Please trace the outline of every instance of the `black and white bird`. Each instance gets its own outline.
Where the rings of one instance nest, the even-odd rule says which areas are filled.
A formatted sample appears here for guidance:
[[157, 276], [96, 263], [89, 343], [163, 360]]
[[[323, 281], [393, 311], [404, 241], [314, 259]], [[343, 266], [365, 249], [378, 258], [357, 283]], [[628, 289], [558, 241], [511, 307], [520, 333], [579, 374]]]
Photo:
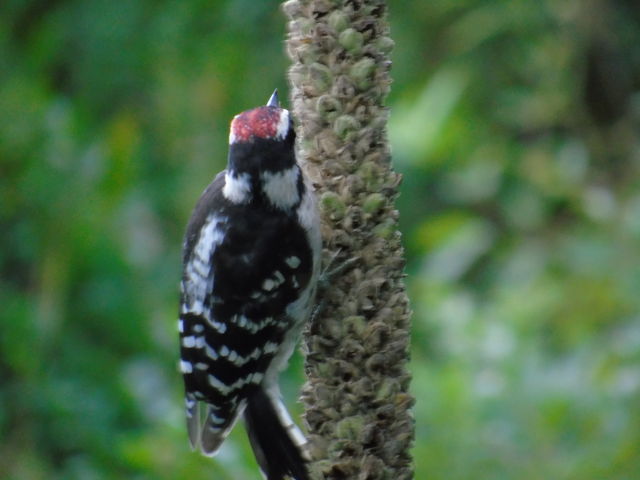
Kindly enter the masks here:
[[278, 383], [279, 372], [285, 367], [312, 309], [318, 280], [321, 245], [319, 222], [313, 190], [296, 161], [294, 128], [288, 110], [280, 108], [276, 90], [266, 105], [236, 115], [231, 123], [227, 169], [218, 174], [199, 199], [188, 225], [184, 241], [179, 324], [181, 351], [180, 369], [184, 377], [187, 426], [191, 446], [207, 455], [215, 454], [239, 417], [244, 417], [248, 435], [260, 468], [268, 480], [294, 479], [307, 480], [305, 438], [291, 418], [281, 399]]

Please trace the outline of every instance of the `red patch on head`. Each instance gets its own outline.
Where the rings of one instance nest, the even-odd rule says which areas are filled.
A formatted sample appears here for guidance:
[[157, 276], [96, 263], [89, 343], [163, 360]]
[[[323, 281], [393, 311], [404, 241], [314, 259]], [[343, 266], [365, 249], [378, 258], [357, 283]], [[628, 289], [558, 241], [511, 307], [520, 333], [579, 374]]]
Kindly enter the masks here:
[[254, 137], [267, 139], [274, 138], [278, 131], [278, 126], [281, 116], [281, 109], [274, 107], [260, 107], [243, 112], [234, 117], [231, 124], [231, 136], [234, 142], [245, 142], [250, 140]]

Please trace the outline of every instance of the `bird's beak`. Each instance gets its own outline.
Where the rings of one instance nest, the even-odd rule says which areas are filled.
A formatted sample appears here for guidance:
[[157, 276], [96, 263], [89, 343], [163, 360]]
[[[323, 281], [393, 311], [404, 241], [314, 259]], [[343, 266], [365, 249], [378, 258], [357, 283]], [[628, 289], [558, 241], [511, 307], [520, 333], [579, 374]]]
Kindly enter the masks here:
[[279, 106], [278, 92], [276, 88], [273, 93], [269, 99], [266, 105], [266, 106], [271, 107], [275, 107], [279, 108], [280, 104]]

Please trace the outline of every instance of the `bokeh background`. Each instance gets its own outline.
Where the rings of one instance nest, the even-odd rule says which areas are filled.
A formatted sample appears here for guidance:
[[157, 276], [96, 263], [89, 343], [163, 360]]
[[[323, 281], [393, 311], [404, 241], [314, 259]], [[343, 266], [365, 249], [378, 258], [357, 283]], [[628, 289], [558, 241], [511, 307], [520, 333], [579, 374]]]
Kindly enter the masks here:
[[[634, 480], [640, 476], [640, 4], [633, 0], [406, 0], [388, 3], [395, 48], [389, 129], [395, 168], [406, 176], [398, 203], [407, 255], [407, 282], [414, 310], [412, 364], [417, 434], [415, 447], [416, 479], [519, 479]], [[191, 479], [260, 479], [242, 429], [238, 427], [215, 461], [190, 453], [183, 424], [181, 380], [177, 370], [176, 319], [181, 237], [192, 206], [211, 177], [225, 165], [228, 120], [239, 111], [264, 103], [275, 86], [286, 100], [285, 19], [276, 0], [2, 0], [0, 10], [0, 478], [14, 480]], [[299, 355], [283, 381], [291, 405], [302, 380]]]

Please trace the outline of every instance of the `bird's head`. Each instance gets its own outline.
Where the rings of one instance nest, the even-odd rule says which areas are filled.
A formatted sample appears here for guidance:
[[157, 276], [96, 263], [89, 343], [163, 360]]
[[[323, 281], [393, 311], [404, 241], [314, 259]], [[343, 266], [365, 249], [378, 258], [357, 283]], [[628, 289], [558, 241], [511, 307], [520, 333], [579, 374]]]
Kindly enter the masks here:
[[280, 108], [277, 90], [276, 89], [265, 106], [261, 106], [253, 109], [242, 112], [234, 117], [231, 123], [229, 141], [229, 145], [244, 144], [265, 141], [281, 142], [286, 140], [289, 135], [293, 133], [292, 124], [288, 110]]
[[287, 209], [299, 201], [302, 178], [294, 155], [295, 133], [289, 111], [280, 107], [276, 89], [266, 105], [242, 112], [234, 117], [230, 127], [228, 164], [223, 192], [227, 199], [235, 203], [247, 203], [250, 199], [265, 198], [270, 204]]

